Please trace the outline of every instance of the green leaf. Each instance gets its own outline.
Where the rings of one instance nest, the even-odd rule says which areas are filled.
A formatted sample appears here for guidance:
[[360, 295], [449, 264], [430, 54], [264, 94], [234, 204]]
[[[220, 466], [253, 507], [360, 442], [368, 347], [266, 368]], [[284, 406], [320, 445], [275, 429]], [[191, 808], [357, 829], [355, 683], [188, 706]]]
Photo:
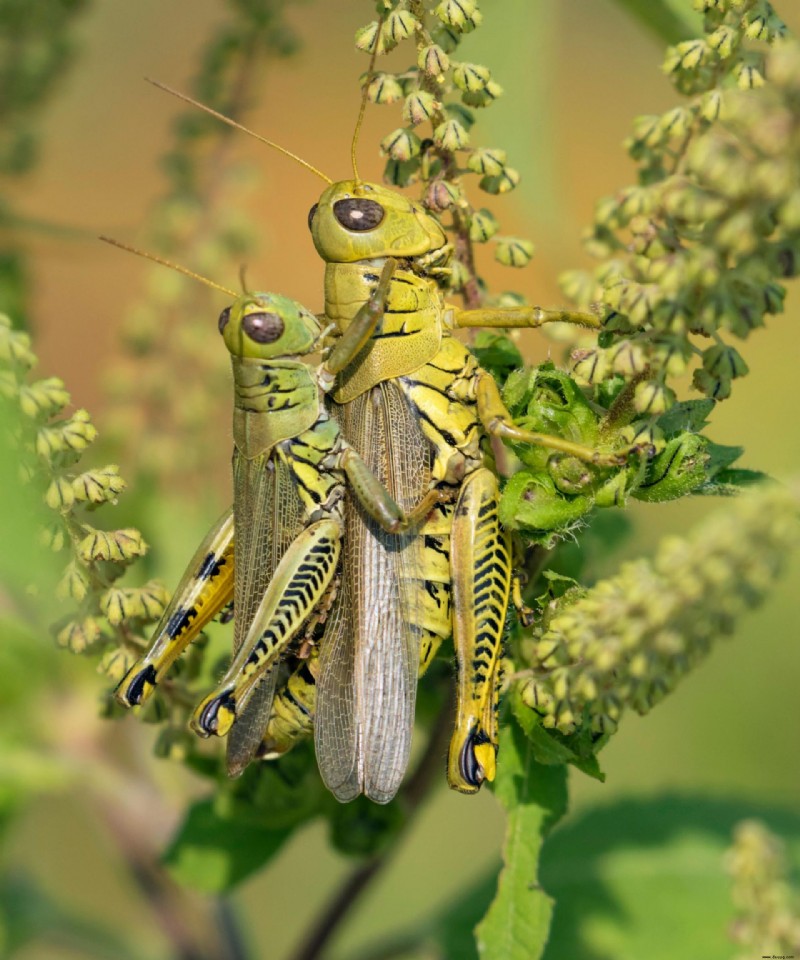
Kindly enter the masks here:
[[710, 399], [701, 399], [699, 400], [685, 401], [674, 404], [668, 411], [658, 418], [657, 425], [663, 432], [666, 438], [670, 439], [680, 434], [688, 432], [698, 433], [707, 425], [709, 415], [715, 406], [715, 401]]
[[692, 10], [689, 0], [617, 0], [617, 4], [634, 18], [639, 21], [664, 42], [672, 44], [694, 37], [702, 33], [702, 20], [698, 13]]
[[571, 764], [592, 778], [604, 782], [605, 778], [595, 754], [607, 741], [603, 738], [593, 739], [590, 730], [580, 730], [572, 735], [566, 736], [554, 730], [545, 730], [537, 713], [522, 702], [518, 687], [513, 687], [508, 697], [513, 714], [532, 746], [534, 759], [539, 763], [547, 765]]
[[566, 811], [566, 768], [540, 765], [533, 759], [533, 746], [516, 724], [507, 724], [501, 730], [500, 761], [493, 791], [507, 812], [507, 827], [503, 853], [504, 863], [498, 881], [497, 893], [486, 915], [475, 930], [481, 960], [537, 960], [541, 955], [547, 940], [553, 906], [552, 900], [538, 884], [538, 860], [543, 838]]
[[481, 331], [477, 335], [471, 350], [481, 366], [487, 371], [502, 385], [512, 371], [524, 366], [524, 360], [519, 350], [514, 342], [506, 336], [496, 334], [486, 331]]
[[212, 800], [208, 799], [194, 803], [164, 856], [164, 863], [174, 878], [182, 884], [205, 893], [220, 893], [228, 890], [268, 863], [290, 835], [291, 830], [273, 830], [222, 817], [216, 811]]
[[564, 824], [544, 847], [541, 865], [542, 881], [558, 903], [544, 960], [625, 960], [728, 959], [736, 952], [724, 934], [732, 921], [731, 881], [723, 866], [724, 853], [730, 846], [735, 825], [744, 819], [758, 818], [786, 842], [790, 861], [795, 870], [800, 863], [800, 816], [742, 799], [711, 799], [699, 796], [662, 795], [653, 799], [626, 800], [596, 808]]
[[739, 468], [726, 468], [719, 471], [708, 483], [704, 484], [693, 492], [698, 495], [732, 496], [738, 494], [741, 490], [764, 483], [773, 482], [773, 478], [761, 471]]
[[744, 452], [744, 448], [739, 446], [721, 445], [709, 441], [707, 447], [707, 452], [709, 457], [706, 469], [709, 477], [714, 477], [722, 470], [727, 468], [741, 456]]

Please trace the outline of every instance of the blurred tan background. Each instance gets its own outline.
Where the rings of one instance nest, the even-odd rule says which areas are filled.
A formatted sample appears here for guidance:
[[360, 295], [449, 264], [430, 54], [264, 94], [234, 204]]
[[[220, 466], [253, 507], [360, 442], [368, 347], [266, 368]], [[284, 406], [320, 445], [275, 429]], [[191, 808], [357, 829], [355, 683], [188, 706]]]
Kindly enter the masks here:
[[[135, 242], [163, 185], [158, 166], [178, 104], [142, 81], [146, 74], [186, 90], [198, 50], [224, 13], [218, 0], [104, 0], [80, 22], [80, 57], [45, 115], [43, 160], [16, 200], [20, 214], [86, 229], [85, 241], [27, 233], [35, 295], [32, 313], [42, 373], [64, 377], [77, 405], [89, 408], [103, 430], [103, 368], [115, 353], [122, 309], [140, 294], [145, 265], [91, 239], [100, 231]], [[669, 84], [659, 71], [663, 45], [607, 0], [484, 0], [485, 27], [465, 43], [464, 55], [490, 66], [507, 93], [495, 108], [480, 116], [476, 132], [483, 143], [509, 146], [510, 162], [524, 173], [520, 190], [494, 203], [505, 233], [529, 235], [538, 247], [532, 267], [515, 275], [487, 263], [485, 272], [493, 284], [518, 288], [543, 305], [559, 303], [558, 272], [586, 262], [577, 239], [597, 198], [631, 181], [632, 167], [620, 145], [635, 114], [663, 111], [675, 101]], [[609, 781], [604, 785], [571, 775], [575, 811], [625, 795], [650, 795], [664, 789], [723, 796], [734, 792], [794, 810], [800, 808], [798, 676], [800, 672], [800, 565], [797, 561], [766, 607], [747, 618], [736, 636], [648, 718], [629, 717], [601, 757]], [[262, 103], [245, 118], [248, 125], [299, 153], [334, 178], [348, 174], [350, 136], [358, 107], [356, 79], [366, 60], [352, 48], [353, 31], [373, 15], [370, 2], [302, 2], [290, 15], [304, 44], [299, 54], [267, 73]], [[408, 843], [367, 898], [341, 944], [343, 950], [448, 898], [467, 878], [480, 875], [498, 855], [503, 820], [488, 790], [471, 799], [448, 792], [443, 785], [413, 827]], [[152, 940], [153, 957], [164, 956], [157, 932], [141, 930], [143, 915], [106, 839], [75, 785], [63, 798], [38, 802], [14, 830], [9, 865], [24, 864], [70, 905]], [[715, 413], [710, 433], [716, 441], [746, 446], [743, 464], [783, 477], [800, 474], [800, 432], [797, 425], [799, 285], [792, 285], [786, 314], [773, 319], [742, 348], [752, 372]], [[318, 311], [321, 303], [321, 269], [305, 224], [319, 184], [306, 172], [242, 135], [234, 149], [263, 171], [252, 213], [262, 228], [262, 250], [249, 262], [248, 274], [255, 286], [276, 287]], [[328, 849], [321, 828], [312, 826], [295, 837], [266, 872], [234, 894], [258, 957], [280, 960], [348, 867]], [[717, 504], [706, 499], [672, 505], [631, 508], [638, 532], [624, 554], [645, 553], [666, 532], [681, 532]], [[377, 141], [400, 122], [395, 107], [369, 107], [359, 150], [362, 177], [380, 179]], [[207, 440], [227, 463], [229, 439], [223, 426]], [[25, 960], [74, 957], [69, 951], [38, 946]], [[103, 681], [85, 664], [75, 669], [76, 681], [99, 688]], [[544, 65], [549, 78], [544, 103], [531, 80]], [[800, 10], [784, 0], [778, 10], [800, 31]], [[548, 349], [545, 339], [526, 340], [531, 359], [541, 359]], [[221, 504], [228, 498], [223, 471], [209, 498]], [[197, 327], [215, 338], [215, 318], [201, 317]], [[179, 773], [162, 769], [157, 775], [167, 791]], [[97, 724], [86, 700], [87, 715], [75, 723]]]

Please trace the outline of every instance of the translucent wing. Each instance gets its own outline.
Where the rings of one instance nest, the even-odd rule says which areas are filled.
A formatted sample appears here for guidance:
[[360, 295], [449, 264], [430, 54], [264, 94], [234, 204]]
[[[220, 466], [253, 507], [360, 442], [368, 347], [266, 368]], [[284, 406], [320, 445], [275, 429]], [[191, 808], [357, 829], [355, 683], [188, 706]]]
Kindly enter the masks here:
[[[363, 792], [375, 802], [386, 803], [396, 794], [408, 762], [413, 729], [419, 654], [418, 612], [419, 538], [386, 533], [365, 514], [352, 496], [348, 495], [341, 587], [321, 645], [315, 735], [317, 754], [323, 781], [339, 800], [348, 801]], [[404, 509], [412, 508], [425, 494], [429, 481], [429, 447], [397, 382], [388, 381], [334, 411], [347, 438]]]
[[[234, 527], [236, 535], [234, 605], [235, 614], [234, 653], [241, 646], [279, 561], [302, 528], [302, 503], [297, 494], [292, 475], [283, 461], [263, 454], [249, 460], [235, 450], [233, 460], [234, 492]], [[229, 775], [238, 776], [256, 754], [269, 718], [278, 674], [274, 669], [263, 678], [238, 717], [227, 738], [227, 767]]]

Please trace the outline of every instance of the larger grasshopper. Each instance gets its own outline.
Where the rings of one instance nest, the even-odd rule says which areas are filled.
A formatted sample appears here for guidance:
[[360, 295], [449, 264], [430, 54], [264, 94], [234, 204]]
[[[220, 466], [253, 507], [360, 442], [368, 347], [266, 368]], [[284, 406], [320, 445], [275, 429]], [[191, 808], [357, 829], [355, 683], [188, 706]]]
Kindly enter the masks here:
[[[630, 451], [596, 451], [562, 438], [524, 431], [515, 425], [494, 382], [450, 331], [467, 327], [534, 327], [557, 320], [599, 327], [595, 315], [529, 307], [465, 310], [445, 304], [441, 286], [452, 251], [440, 223], [418, 204], [383, 186], [354, 179], [335, 182], [300, 160], [329, 184], [308, 216], [314, 244], [325, 264], [325, 314], [346, 337], [388, 259], [398, 260], [375, 333], [341, 373], [333, 391], [331, 411], [347, 439], [397, 501], [407, 507], [444, 488], [455, 491], [455, 504], [441, 503], [413, 542], [395, 543], [350, 498], [346, 512], [341, 588], [330, 613], [320, 654], [315, 730], [316, 753], [324, 781], [343, 802], [363, 793], [379, 802], [389, 801], [399, 787], [410, 749], [416, 674], [427, 666], [444, 638], [453, 635], [458, 669], [456, 720], [447, 763], [448, 782], [453, 789], [472, 794], [494, 774], [497, 745], [496, 705], [502, 632], [512, 588], [510, 537], [498, 524], [498, 480], [484, 464], [481, 443], [485, 436], [541, 445], [602, 467], [618, 465]], [[247, 129], [181, 94], [175, 94], [235, 127]], [[399, 552], [413, 553], [397, 575]]]
[[322, 616], [331, 596], [341, 548], [345, 480], [363, 508], [386, 533], [396, 536], [419, 516], [427, 515], [440, 495], [433, 491], [408, 518], [364, 465], [322, 403], [322, 391], [331, 387], [336, 375], [359, 350], [378, 318], [395, 263], [389, 260], [352, 328], [316, 371], [301, 359], [318, 349], [323, 333], [316, 318], [298, 303], [274, 294], [244, 294], [222, 312], [218, 326], [232, 357], [235, 393], [234, 424], [234, 506], [211, 529], [190, 563], [155, 632], [150, 649], [119, 684], [116, 697], [127, 706], [143, 704], [183, 650], [233, 597], [235, 612], [234, 658], [218, 688], [196, 709], [192, 723], [201, 735], [228, 733], [227, 765], [230, 774], [237, 775], [253, 756], [262, 739], [272, 705], [278, 662], [315, 612]]

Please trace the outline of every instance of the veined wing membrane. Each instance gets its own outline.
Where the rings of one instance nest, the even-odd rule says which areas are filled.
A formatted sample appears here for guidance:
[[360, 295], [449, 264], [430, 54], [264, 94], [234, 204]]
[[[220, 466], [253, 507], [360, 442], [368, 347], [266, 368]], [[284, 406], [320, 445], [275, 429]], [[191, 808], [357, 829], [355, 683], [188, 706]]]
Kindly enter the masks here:
[[[339, 800], [347, 801], [362, 793], [382, 804], [395, 796], [407, 765], [413, 729], [419, 655], [416, 579], [418, 575], [417, 536], [385, 533], [351, 497], [348, 502], [343, 558], [342, 585], [321, 646], [315, 735], [317, 754], [323, 781]], [[405, 510], [413, 509], [428, 489], [428, 445], [421, 433], [398, 384], [388, 381], [334, 411], [342, 424], [344, 435]]]

